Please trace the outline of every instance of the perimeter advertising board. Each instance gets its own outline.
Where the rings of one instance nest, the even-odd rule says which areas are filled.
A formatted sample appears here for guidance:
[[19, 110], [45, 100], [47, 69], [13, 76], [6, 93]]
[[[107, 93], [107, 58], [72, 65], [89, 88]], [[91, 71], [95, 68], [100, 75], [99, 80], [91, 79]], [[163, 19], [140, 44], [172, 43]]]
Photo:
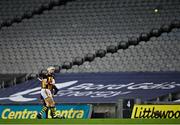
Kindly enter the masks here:
[[[0, 118], [3, 119], [36, 119], [37, 113], [41, 111], [41, 107], [43, 106], [37, 105], [5, 105], [6, 106], [1, 105], [0, 108]], [[83, 119], [90, 118], [92, 109], [91, 110], [91, 105], [57, 105], [56, 108], [56, 115], [59, 116], [70, 119], [71, 118], [79, 118]], [[51, 119], [50, 115], [50, 111], [48, 114], [49, 119], [50, 117]]]
[[[137, 73], [133, 72], [131, 73], [86, 73], [80, 74], [82, 73], [74, 74], [56, 74], [55, 78], [56, 80], [56, 85], [59, 90], [58, 94], [54, 98], [55, 102], [60, 104], [65, 103], [65, 104], [70, 103], [68, 104], [77, 103], [88, 103], [86, 104], [93, 103], [116, 103], [119, 98], [129, 99], [127, 98], [139, 98], [143, 101], [154, 99], [160, 96], [166, 95], [166, 94], [180, 91], [180, 72], [161, 72], [153, 73], [143, 72]], [[30, 104], [34, 104], [41, 103], [39, 100], [41, 87], [40, 86], [40, 81], [36, 80], [30, 80], [12, 87], [3, 89], [0, 89], [1, 93], [0, 94], [0, 104], [25, 104], [23, 105]]]
[[131, 117], [132, 118], [138, 118], [153, 119], [157, 118], [164, 119], [180, 119], [180, 105], [134, 105], [133, 111]]

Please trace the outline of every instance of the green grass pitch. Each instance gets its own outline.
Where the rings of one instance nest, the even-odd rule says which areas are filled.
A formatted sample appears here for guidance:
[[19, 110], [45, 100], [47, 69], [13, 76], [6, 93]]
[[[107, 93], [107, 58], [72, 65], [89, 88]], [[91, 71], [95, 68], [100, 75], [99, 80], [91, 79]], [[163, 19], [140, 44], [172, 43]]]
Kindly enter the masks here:
[[124, 124], [122, 125], [131, 124], [157, 124], [161, 125], [170, 124], [180, 124], [180, 119], [42, 119], [26, 120], [19, 119], [13, 120], [6, 120], [0, 119], [0, 124], [70, 124], [87, 124], [85, 125], [92, 124], [109, 124]]

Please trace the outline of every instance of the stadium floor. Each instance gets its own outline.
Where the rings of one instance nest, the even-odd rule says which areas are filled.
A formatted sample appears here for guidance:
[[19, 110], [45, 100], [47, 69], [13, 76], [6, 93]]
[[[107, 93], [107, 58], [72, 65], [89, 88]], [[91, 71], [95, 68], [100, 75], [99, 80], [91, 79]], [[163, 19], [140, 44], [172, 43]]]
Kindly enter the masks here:
[[20, 119], [14, 120], [6, 120], [0, 119], [0, 124], [12, 125], [19, 124], [30, 124], [28, 125], [34, 124], [32, 125], [39, 124], [46, 124], [50, 125], [51, 124], [55, 125], [59, 124], [63, 125], [68, 124], [68, 125], [73, 124], [81, 124], [85, 125], [92, 124], [90, 125], [96, 124], [100, 125], [107, 124], [105, 125], [120, 124], [127, 125], [131, 124], [136, 125], [141, 124], [145, 124], [152, 125], [150, 124], [157, 125], [176, 124], [176, 125], [178, 124], [180, 125], [180, 119], [50, 119], [46, 120], [44, 119], [38, 120], [40, 119], [34, 120], [36, 119], [30, 120], [25, 120]]

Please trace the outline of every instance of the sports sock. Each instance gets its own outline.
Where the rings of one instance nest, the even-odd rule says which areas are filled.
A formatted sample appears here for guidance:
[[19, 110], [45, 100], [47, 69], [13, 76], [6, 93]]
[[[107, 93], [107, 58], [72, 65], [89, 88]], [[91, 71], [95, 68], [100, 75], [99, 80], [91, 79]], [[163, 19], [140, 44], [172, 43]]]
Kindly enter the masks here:
[[52, 118], [56, 117], [55, 116], [55, 107], [50, 107]]
[[48, 108], [46, 107], [48, 106], [43, 106], [43, 107], [39, 114], [42, 115], [43, 115], [44, 112], [46, 112]]

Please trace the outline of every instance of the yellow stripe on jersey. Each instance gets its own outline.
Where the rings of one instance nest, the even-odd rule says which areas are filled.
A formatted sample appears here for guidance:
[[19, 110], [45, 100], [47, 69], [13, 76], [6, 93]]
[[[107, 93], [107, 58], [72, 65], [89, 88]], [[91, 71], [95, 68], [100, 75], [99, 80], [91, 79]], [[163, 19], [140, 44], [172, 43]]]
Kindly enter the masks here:
[[47, 82], [44, 78], [41, 83], [41, 87], [45, 89], [48, 87], [47, 84]]

